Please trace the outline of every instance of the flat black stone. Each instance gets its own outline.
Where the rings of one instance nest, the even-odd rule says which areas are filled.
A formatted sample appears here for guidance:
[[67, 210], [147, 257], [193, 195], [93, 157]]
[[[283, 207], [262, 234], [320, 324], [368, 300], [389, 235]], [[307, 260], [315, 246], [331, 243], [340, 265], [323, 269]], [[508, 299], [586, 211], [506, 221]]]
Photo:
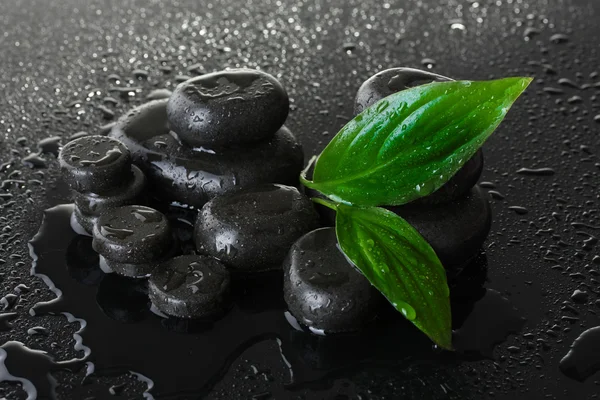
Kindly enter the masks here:
[[222, 263], [212, 257], [196, 255], [185, 255], [168, 260], [159, 266], [148, 280], [148, 292], [151, 301], [159, 310], [168, 315], [183, 318], [203, 318], [220, 314], [226, 309], [229, 299], [230, 282], [231, 282], [229, 271]]
[[59, 154], [59, 160], [63, 177], [66, 183], [74, 190], [80, 192], [103, 194], [131, 180], [131, 158], [130, 153], [123, 143], [108, 137], [95, 135], [82, 137], [66, 144]]
[[120, 263], [141, 264], [159, 260], [172, 246], [173, 242], [170, 224], [166, 217], [158, 211], [148, 207], [134, 205], [136, 206], [124, 206], [109, 210], [100, 216], [93, 228], [93, 249], [106, 259]]
[[373, 318], [382, 298], [375, 288], [368, 281], [346, 258], [338, 247], [334, 228], [322, 228], [310, 232], [303, 236], [292, 246], [284, 263], [284, 298], [292, 315], [301, 323], [317, 331], [332, 332], [357, 331]]
[[492, 215], [487, 195], [479, 187], [474, 187], [467, 196], [450, 203], [434, 206], [407, 205], [396, 207], [387, 207], [408, 221], [425, 239], [432, 247], [446, 268], [463, 266], [475, 257], [486, 239], [491, 227]]
[[209, 200], [228, 191], [255, 186], [264, 183], [278, 183], [292, 185], [297, 185], [304, 158], [301, 145], [287, 128], [281, 127], [272, 139], [238, 148], [231, 148], [216, 152], [208, 150], [194, 150], [180, 143], [176, 135], [171, 134], [167, 123], [166, 100], [157, 100], [143, 105], [131, 111], [117, 122], [110, 135], [122, 141], [130, 150], [135, 163], [143, 170], [155, 194], [167, 200], [190, 205], [200, 208]]
[[133, 177], [129, 183], [121, 187], [117, 187], [109, 191], [102, 195], [98, 195], [94, 193], [82, 193], [72, 190], [72, 198], [79, 211], [84, 214], [97, 216], [101, 213], [110, 209], [126, 205], [140, 204], [142, 195], [144, 191], [146, 180], [142, 171], [134, 165], [131, 166]]
[[318, 227], [318, 216], [311, 201], [294, 187], [274, 184], [263, 185], [216, 197], [205, 205], [199, 213], [195, 228], [195, 240], [198, 251], [218, 258], [231, 268], [251, 272], [279, 269], [290, 247], [299, 237]]
[[[390, 95], [406, 89], [434, 82], [453, 81], [450, 78], [427, 71], [410, 68], [392, 68], [380, 72], [367, 79], [358, 90], [355, 100], [355, 116], [380, 100]], [[448, 182], [435, 192], [425, 197], [415, 200], [415, 203], [426, 204], [438, 204], [447, 203], [467, 194], [479, 179], [483, 170], [483, 152], [479, 149]]]
[[210, 148], [251, 143], [271, 138], [286, 120], [289, 110], [289, 101], [287, 93], [279, 82], [272, 76], [264, 72], [247, 69], [238, 69], [207, 74], [190, 79], [177, 86], [169, 100], [167, 108], [169, 124], [183, 142], [192, 147], [204, 146]]
[[71, 224], [74, 231], [79, 234], [92, 236], [93, 228], [97, 221], [98, 216], [83, 213], [77, 206], [75, 206], [71, 217]]

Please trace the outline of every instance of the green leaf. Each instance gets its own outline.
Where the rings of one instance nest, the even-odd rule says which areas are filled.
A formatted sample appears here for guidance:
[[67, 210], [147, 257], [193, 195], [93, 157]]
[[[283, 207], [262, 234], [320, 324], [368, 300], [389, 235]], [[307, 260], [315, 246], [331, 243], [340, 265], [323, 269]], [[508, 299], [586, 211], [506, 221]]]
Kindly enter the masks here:
[[483, 144], [500, 123], [513, 103], [531, 82], [531, 78], [507, 78], [493, 81], [463, 81], [437, 82], [408, 89], [386, 97], [364, 111], [343, 127], [323, 151], [316, 162], [312, 182], [300, 177], [305, 185], [319, 191], [335, 201], [367, 206], [386, 205], [401, 205], [434, 192], [450, 179]]
[[400, 312], [438, 345], [446, 349], [452, 349], [451, 336], [451, 315], [448, 288], [445, 271], [435, 252], [420, 234], [402, 218], [388, 210], [376, 207], [360, 207], [337, 204], [336, 231], [339, 244], [345, 254], [365, 276], [390, 302]]

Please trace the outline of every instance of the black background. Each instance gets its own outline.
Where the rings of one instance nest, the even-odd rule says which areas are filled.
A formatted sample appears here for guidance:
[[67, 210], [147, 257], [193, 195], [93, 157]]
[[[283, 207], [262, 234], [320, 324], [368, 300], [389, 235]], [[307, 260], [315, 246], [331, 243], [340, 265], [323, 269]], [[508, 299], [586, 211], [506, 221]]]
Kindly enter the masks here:
[[[559, 78], [568, 78], [580, 84], [597, 82], [599, 40], [597, 0], [529, 1], [521, 0], [338, 1], [184, 1], [2, 0], [0, 8], [0, 161], [12, 163], [0, 169], [1, 180], [18, 179], [24, 183], [2, 183], [1, 294], [12, 293], [21, 282], [33, 289], [20, 297], [10, 311], [19, 313], [9, 332], [2, 332], [2, 340], [20, 340], [33, 349], [45, 350], [60, 360], [82, 355], [74, 351], [72, 334], [76, 329], [62, 317], [32, 317], [27, 312], [36, 301], [53, 297], [42, 282], [29, 276], [30, 262], [27, 245], [40, 223], [43, 209], [64, 199], [51, 198], [57, 170], [53, 157], [47, 154], [48, 168], [32, 169], [22, 165], [21, 159], [36, 149], [38, 139], [57, 135], [66, 138], [78, 131], [96, 132], [109, 121], [97, 107], [110, 92], [109, 74], [121, 76], [121, 85], [141, 88], [135, 96], [111, 107], [117, 116], [141, 102], [152, 88], [173, 88], [176, 75], [191, 75], [232, 67], [259, 67], [279, 78], [287, 89], [294, 104], [287, 124], [300, 138], [308, 155], [318, 152], [351, 116], [354, 95], [361, 82], [377, 71], [395, 66], [425, 67], [423, 59], [435, 60], [432, 71], [458, 79], [479, 79], [515, 75], [530, 75], [537, 78], [484, 148], [486, 166], [482, 181], [493, 182], [506, 199], [493, 201], [494, 224], [486, 246], [489, 268], [487, 286], [504, 294], [528, 319], [523, 333], [511, 337], [496, 349], [494, 360], [466, 362], [455, 373], [473, 398], [592, 398], [600, 389], [597, 375], [582, 385], [563, 376], [557, 366], [574, 339], [586, 329], [598, 325], [598, 286], [591, 261], [599, 249], [584, 250], [572, 222], [600, 225], [598, 212], [599, 132], [597, 88], [582, 90], [558, 85]], [[348, 392], [342, 398], [378, 398], [376, 384], [395, 387], [388, 399], [402, 395], [402, 383], [373, 381], [370, 393], [368, 378], [348, 389], [348, 383], [332, 382], [328, 393], [306, 389], [307, 398], [335, 398], [332, 392]], [[140, 385], [126, 376], [98, 379], [78, 395], [63, 394], [63, 398], [111, 397], [106, 388], [118, 382], [128, 383], [124, 397], [140, 394]], [[557, 174], [547, 177], [522, 176], [515, 173], [520, 167], [553, 167]], [[577, 287], [592, 294], [586, 305], [572, 305], [576, 313], [563, 307]], [[0, 397], [25, 398], [17, 384], [0, 383]], [[57, 376], [67, 394], [71, 384], [78, 387], [82, 377], [60, 372]], [[429, 376], [430, 398], [445, 398], [438, 383]], [[28, 336], [27, 329], [40, 325], [48, 328], [49, 336]], [[234, 398], [235, 386], [220, 384], [215, 390]], [[135, 68], [149, 72], [148, 80], [134, 78]], [[525, 206], [530, 212], [520, 216], [507, 207]], [[560, 32], [569, 40], [553, 44], [551, 36]], [[566, 93], [553, 96], [544, 87], [560, 87]], [[557, 323], [556, 338], [544, 333]], [[525, 36], [526, 27], [534, 27], [538, 33]], [[536, 340], [542, 338], [550, 345], [543, 349]], [[520, 349], [514, 353], [507, 350], [511, 345]], [[553, 249], [559, 240], [567, 244]]]

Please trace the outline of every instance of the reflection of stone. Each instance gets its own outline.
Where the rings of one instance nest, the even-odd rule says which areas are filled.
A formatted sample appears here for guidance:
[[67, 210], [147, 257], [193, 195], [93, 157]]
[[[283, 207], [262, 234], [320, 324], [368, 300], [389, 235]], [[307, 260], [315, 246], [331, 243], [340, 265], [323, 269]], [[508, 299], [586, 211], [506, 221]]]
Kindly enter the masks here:
[[520, 332], [526, 321], [522, 315], [512, 304], [509, 300], [496, 291], [491, 289], [486, 289], [484, 296], [473, 305], [473, 309], [459, 328], [454, 332], [453, 339], [453, 344], [457, 352], [469, 355], [484, 356], [482, 357], [493, 358], [493, 350], [496, 345], [506, 340], [509, 335]]

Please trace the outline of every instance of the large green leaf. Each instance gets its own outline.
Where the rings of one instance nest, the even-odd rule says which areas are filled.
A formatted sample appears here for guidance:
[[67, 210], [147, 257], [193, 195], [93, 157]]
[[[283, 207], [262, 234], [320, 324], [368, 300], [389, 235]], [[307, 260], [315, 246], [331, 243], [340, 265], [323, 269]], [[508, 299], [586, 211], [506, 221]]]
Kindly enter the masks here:
[[448, 288], [445, 271], [434, 251], [421, 235], [401, 217], [383, 208], [347, 206], [343, 204], [337, 204], [336, 231], [339, 244], [344, 253], [366, 277], [392, 304], [401, 313], [442, 348], [451, 349], [451, 315]]
[[386, 97], [364, 111], [347, 124], [332, 140], [319, 157], [316, 163], [312, 182], [302, 177], [303, 184], [321, 192], [335, 201], [367, 206], [384, 205], [400, 205], [430, 194], [447, 182], [482, 145], [500, 123], [513, 103], [529, 84], [532, 78], [506, 78], [492, 81], [463, 81], [437, 82], [408, 89]]

